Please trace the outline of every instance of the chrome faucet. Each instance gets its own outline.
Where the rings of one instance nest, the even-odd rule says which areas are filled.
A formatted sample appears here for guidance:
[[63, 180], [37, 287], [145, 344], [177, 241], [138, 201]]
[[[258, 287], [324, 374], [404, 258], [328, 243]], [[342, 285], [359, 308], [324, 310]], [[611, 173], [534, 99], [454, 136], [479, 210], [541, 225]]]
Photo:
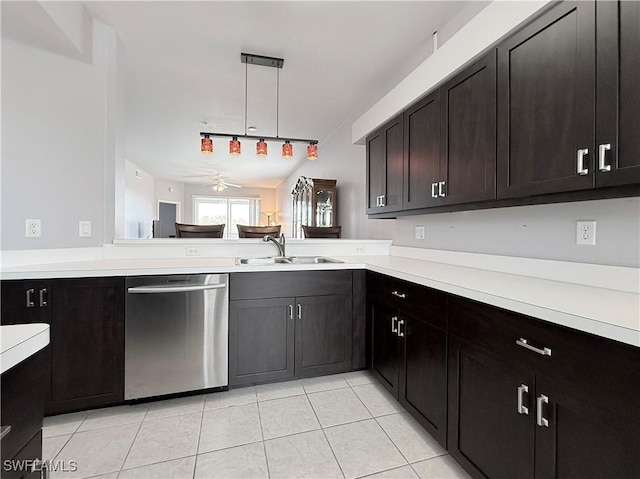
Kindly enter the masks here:
[[285, 256], [285, 238], [284, 234], [280, 234], [280, 240], [276, 239], [274, 236], [270, 235], [266, 235], [263, 237], [263, 241], [266, 242], [271, 242], [277, 247], [280, 258]]

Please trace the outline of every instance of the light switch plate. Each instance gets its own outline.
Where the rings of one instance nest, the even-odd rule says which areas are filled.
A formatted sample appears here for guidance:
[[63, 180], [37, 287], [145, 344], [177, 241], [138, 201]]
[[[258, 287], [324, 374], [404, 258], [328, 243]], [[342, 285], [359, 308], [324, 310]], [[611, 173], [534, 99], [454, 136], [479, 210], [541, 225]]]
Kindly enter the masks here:
[[415, 231], [414, 229], [415, 235], [415, 239], [425, 239], [425, 226], [421, 225], [419, 226], [415, 226]]
[[92, 225], [91, 221], [84, 220], [80, 220], [79, 223], [79, 237], [91, 237], [92, 235]]

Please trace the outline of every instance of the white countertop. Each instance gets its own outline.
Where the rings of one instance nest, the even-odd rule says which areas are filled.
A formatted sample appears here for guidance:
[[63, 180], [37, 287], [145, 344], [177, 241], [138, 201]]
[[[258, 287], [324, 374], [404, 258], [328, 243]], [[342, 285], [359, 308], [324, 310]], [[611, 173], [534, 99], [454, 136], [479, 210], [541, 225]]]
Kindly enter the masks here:
[[31, 323], [33, 324], [13, 325], [0, 326], [0, 373], [3, 373], [36, 353], [49, 344], [49, 325], [41, 323]]
[[[397, 248], [398, 255], [382, 255], [330, 256], [345, 262], [339, 263], [304, 265], [236, 265], [233, 257], [153, 259], [110, 259], [2, 268], [2, 280], [75, 277], [124, 276], [171, 274], [312, 270], [367, 269], [523, 314], [640, 347], [640, 296], [633, 286], [627, 291], [540, 277], [539, 271], [529, 277], [517, 268], [510, 272], [490, 270], [476, 266], [472, 267], [405, 257], [402, 248]], [[558, 269], [571, 270], [571, 263], [558, 262]], [[636, 274], [635, 270], [628, 267], [626, 273]], [[598, 269], [594, 277], [602, 274]]]

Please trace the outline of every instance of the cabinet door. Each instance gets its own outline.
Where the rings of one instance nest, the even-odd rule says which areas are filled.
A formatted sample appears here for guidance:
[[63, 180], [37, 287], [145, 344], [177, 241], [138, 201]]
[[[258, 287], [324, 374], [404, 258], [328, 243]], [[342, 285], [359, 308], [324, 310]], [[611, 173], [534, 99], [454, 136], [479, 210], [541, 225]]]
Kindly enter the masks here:
[[384, 192], [384, 188], [386, 164], [384, 138], [383, 131], [379, 130], [367, 138], [367, 144], [366, 148], [367, 156], [367, 214], [374, 214], [380, 212], [380, 199]]
[[280, 298], [276, 299], [245, 300], [231, 301], [229, 311], [229, 382], [231, 386], [289, 379], [293, 378], [294, 372], [294, 298]]
[[295, 341], [295, 377], [308, 377], [347, 371], [351, 369], [352, 357], [352, 318], [351, 295], [332, 295], [297, 298], [296, 310]]
[[491, 199], [495, 199], [496, 162], [496, 55], [494, 51], [455, 77], [441, 88], [442, 102], [442, 160], [438, 182], [438, 192], [441, 197], [441, 204], [453, 204]]
[[435, 206], [440, 202], [434, 186], [440, 179], [440, 94], [437, 90], [404, 113], [404, 155], [403, 210]]
[[48, 282], [33, 280], [3, 281], [1, 285], [1, 307], [0, 324], [4, 325], [19, 324], [42, 323], [48, 324], [50, 321], [49, 316], [50, 312], [49, 303], [49, 287]]
[[640, 77], [640, 3], [636, 1], [605, 1], [596, 3], [597, 13], [597, 63], [596, 130], [598, 157], [596, 183], [597, 187], [636, 183], [640, 182], [640, 89], [638, 85]]
[[402, 115], [399, 115], [367, 139], [367, 173], [368, 195], [367, 214], [398, 211], [402, 209], [403, 156], [403, 128]]
[[389, 390], [394, 397], [398, 398], [399, 382], [399, 345], [397, 332], [398, 314], [396, 310], [385, 305], [383, 303], [373, 302], [370, 309], [371, 314], [372, 334], [372, 370], [383, 386]]
[[124, 398], [124, 278], [102, 278], [90, 279], [52, 280], [50, 297], [51, 319], [50, 341], [51, 367], [50, 389], [46, 393], [45, 413], [56, 413], [89, 408], [122, 402]]
[[[598, 403], [593, 397], [561, 382], [552, 382], [536, 376], [535, 413], [541, 415], [535, 427], [536, 479], [568, 478], [636, 478], [640, 477], [640, 424], [608, 409], [606, 404]], [[637, 407], [637, 397], [629, 399], [629, 407]]]
[[447, 375], [446, 364], [447, 359], [446, 346], [446, 333], [419, 319], [411, 317], [402, 317], [400, 327], [401, 367], [399, 385], [399, 400], [438, 442], [446, 448]]
[[508, 39], [498, 47], [498, 198], [517, 197], [594, 188], [594, 174], [595, 42], [595, 7], [592, 1], [560, 3], [547, 13]]
[[[534, 410], [532, 403], [534, 388], [533, 375], [519, 368], [517, 364], [502, 359], [455, 337], [449, 336], [448, 386], [449, 402], [448, 417], [448, 451], [475, 477], [533, 479], [534, 467]], [[522, 398], [522, 405], [527, 408], [527, 414], [519, 407], [519, 393]], [[523, 386], [527, 387], [529, 394], [519, 391]]]

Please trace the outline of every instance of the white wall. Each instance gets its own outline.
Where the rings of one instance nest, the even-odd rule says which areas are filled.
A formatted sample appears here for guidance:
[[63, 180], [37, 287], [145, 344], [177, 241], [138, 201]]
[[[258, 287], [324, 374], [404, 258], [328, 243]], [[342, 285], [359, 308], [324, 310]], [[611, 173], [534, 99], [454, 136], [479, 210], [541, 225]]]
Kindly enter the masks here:
[[[425, 215], [398, 218], [395, 222], [394, 245], [535, 258], [632, 267], [640, 267], [640, 198], [617, 199], [491, 209], [485, 210]], [[576, 220], [596, 220], [596, 245], [576, 245]], [[414, 229], [417, 225], [425, 225], [426, 239], [415, 240]]]
[[[111, 155], [107, 164], [108, 109], [114, 104], [107, 100], [114, 92], [113, 75], [109, 75], [117, 38], [112, 29], [99, 21], [94, 21], [92, 62], [88, 63], [36, 48], [2, 37], [2, 181], [1, 204], [2, 226], [1, 240], [3, 250], [96, 246], [104, 244], [106, 223], [114, 219], [106, 220], [107, 203], [114, 200], [109, 194], [114, 188], [114, 175], [106, 175], [106, 169], [115, 169], [115, 156]], [[24, 238], [26, 218], [42, 220], [42, 238]], [[78, 220], [90, 220], [92, 224], [92, 238], [79, 238]]]
[[[229, 187], [225, 190], [221, 192], [217, 192], [207, 185], [201, 185], [185, 184], [184, 193], [184, 222], [189, 223], [193, 222], [193, 196], [215, 196], [241, 198], [261, 198], [261, 212], [268, 211], [276, 211], [275, 196], [275, 189], [269, 188], [253, 188], [247, 187], [237, 188]], [[261, 213], [261, 220], [260, 224], [267, 225], [267, 217]]]
[[125, 194], [124, 201], [125, 213], [124, 238], [150, 238], [152, 235], [152, 223], [156, 216], [156, 209], [154, 199], [154, 178], [148, 173], [129, 161], [125, 161]]

